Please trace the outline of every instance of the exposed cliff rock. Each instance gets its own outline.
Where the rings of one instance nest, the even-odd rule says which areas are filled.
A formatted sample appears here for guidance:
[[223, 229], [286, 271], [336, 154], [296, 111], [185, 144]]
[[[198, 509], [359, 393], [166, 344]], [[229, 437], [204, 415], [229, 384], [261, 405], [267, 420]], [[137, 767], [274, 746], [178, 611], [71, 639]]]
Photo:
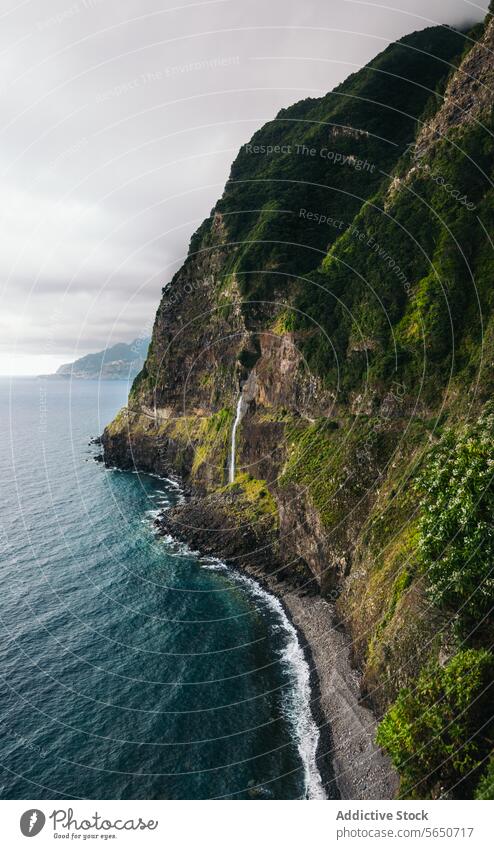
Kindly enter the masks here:
[[[433, 664], [446, 665], [459, 649], [455, 623], [461, 614], [434, 600], [424, 561], [424, 491], [419, 474], [431, 448], [449, 439], [446, 423], [454, 429], [478, 416], [492, 389], [494, 338], [491, 252], [486, 233], [493, 226], [492, 141], [493, 24], [489, 18], [473, 43], [447, 28], [434, 28], [400, 41], [327, 97], [297, 104], [258, 132], [236, 159], [224, 195], [194, 237], [184, 266], [164, 289], [146, 365], [133, 386], [128, 406], [102, 434], [107, 464], [181, 475], [195, 496], [162, 519], [161, 528], [264, 576], [278, 575], [300, 590], [318, 591], [336, 603], [336, 614], [351, 636], [353, 659], [362, 671], [362, 691], [380, 715]], [[235, 481], [228, 484], [233, 420], [240, 395], [243, 413], [234, 438]], [[417, 794], [436, 793], [442, 782], [420, 785]]]
[[456, 130], [470, 124], [479, 124], [484, 119], [490, 121], [492, 109], [492, 94], [494, 87], [494, 18], [488, 18], [484, 35], [478, 42], [474, 43], [458, 70], [451, 78], [446, 88], [443, 104], [434, 117], [428, 121], [418, 135], [414, 150], [414, 157], [419, 158], [429, 151], [436, 141], [446, 138], [452, 129]]

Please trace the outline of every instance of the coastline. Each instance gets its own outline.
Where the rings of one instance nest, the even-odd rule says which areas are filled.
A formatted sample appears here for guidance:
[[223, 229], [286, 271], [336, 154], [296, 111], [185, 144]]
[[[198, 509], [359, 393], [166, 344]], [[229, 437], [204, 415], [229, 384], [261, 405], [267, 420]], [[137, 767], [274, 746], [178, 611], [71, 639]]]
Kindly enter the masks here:
[[374, 742], [378, 722], [372, 712], [362, 701], [360, 695], [359, 674], [350, 664], [350, 641], [348, 635], [338, 627], [334, 607], [319, 596], [302, 596], [295, 590], [287, 588], [283, 595], [283, 601], [289, 611], [293, 622], [307, 643], [312, 661], [311, 669], [317, 682], [314, 687], [313, 705], [318, 707], [314, 712], [320, 733], [318, 764], [320, 768], [329, 759], [340, 799], [367, 800], [394, 799], [398, 794], [399, 779], [389, 759]]
[[[317, 742], [314, 757], [314, 766], [318, 773], [317, 783], [325, 794], [322, 798], [318, 789], [313, 787], [316, 791], [315, 795], [310, 795], [308, 799], [339, 799], [340, 795], [337, 786], [331, 757], [324, 756], [332, 752], [331, 731], [330, 726], [321, 710], [319, 678], [312, 654], [311, 647], [299, 625], [295, 622], [290, 607], [286, 605], [283, 597], [269, 582], [253, 572], [221, 559], [221, 567], [236, 575], [243, 581], [256, 586], [256, 591], [268, 596], [274, 603], [275, 608], [279, 606], [293, 632], [307, 671], [309, 689], [307, 706], [311, 721], [317, 734]], [[310, 773], [310, 764], [306, 764]], [[310, 781], [308, 789], [310, 793]]]
[[309, 665], [311, 693], [311, 710], [319, 732], [316, 761], [328, 799], [379, 800], [396, 798], [398, 790], [398, 777], [389, 759], [374, 742], [378, 722], [374, 715], [361, 699], [358, 672], [350, 665], [350, 638], [338, 627], [334, 606], [319, 596], [303, 594], [284, 581], [278, 581], [261, 575], [256, 571], [227, 562], [228, 567], [251, 576], [280, 601], [289, 619], [296, 629], [302, 649]]
[[[329, 799], [381, 800], [396, 798], [398, 791], [398, 776], [389, 759], [375, 743], [377, 719], [361, 698], [358, 672], [352, 667], [350, 657], [351, 646], [349, 636], [339, 627], [333, 605], [316, 594], [296, 586], [284, 577], [267, 572], [265, 555], [261, 564], [254, 554], [250, 558], [244, 541], [234, 539], [231, 533], [214, 534], [214, 544], [209, 532], [201, 532], [194, 520], [197, 503], [191, 498], [175, 509], [164, 511], [155, 522], [159, 534], [170, 534], [203, 554], [219, 558], [231, 570], [254, 580], [279, 601], [296, 632], [309, 668], [310, 680], [310, 707], [319, 735], [316, 753], [316, 762], [326, 794]], [[213, 517], [208, 509], [208, 519]]]

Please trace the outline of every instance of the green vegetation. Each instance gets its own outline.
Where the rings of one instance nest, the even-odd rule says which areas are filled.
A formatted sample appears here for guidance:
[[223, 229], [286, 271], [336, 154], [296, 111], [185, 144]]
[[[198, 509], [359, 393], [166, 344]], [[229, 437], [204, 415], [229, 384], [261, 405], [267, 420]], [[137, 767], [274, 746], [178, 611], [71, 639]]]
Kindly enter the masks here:
[[283, 335], [294, 331], [296, 326], [296, 317], [294, 312], [289, 309], [284, 309], [276, 318], [270, 328], [271, 332], [276, 335]]
[[397, 576], [393, 582], [391, 588], [391, 592], [389, 598], [389, 604], [383, 617], [376, 629], [375, 636], [377, 640], [394, 616], [397, 606], [406, 591], [411, 585], [413, 578], [412, 572], [405, 567]]
[[472, 649], [459, 653], [444, 667], [436, 665], [423, 670], [414, 687], [402, 690], [395, 703], [389, 710], [379, 726], [377, 740], [389, 753], [402, 778], [401, 794], [408, 798], [435, 798], [451, 795], [468, 797], [476, 783], [481, 765], [492, 745], [491, 736], [494, 729], [494, 718], [492, 714], [492, 686], [494, 678], [494, 658], [488, 651]]
[[350, 438], [342, 449], [337, 435], [338, 427], [336, 422], [323, 418], [312, 424], [295, 423], [287, 427], [286, 433], [287, 449], [287, 462], [281, 474], [279, 484], [283, 486], [295, 484], [306, 489], [314, 506], [316, 507], [324, 525], [330, 527], [336, 524], [343, 508], [334, 498], [335, 494], [345, 481], [345, 459], [353, 444]]
[[483, 618], [491, 616], [494, 606], [494, 411], [491, 404], [475, 424], [463, 426], [460, 430], [449, 429], [438, 444], [426, 457], [417, 487], [422, 496], [419, 526], [419, 555], [429, 583], [432, 602], [456, 615], [464, 631], [483, 626]]
[[273, 526], [277, 526], [278, 520], [278, 514], [275, 500], [268, 490], [266, 481], [256, 479], [245, 473], [238, 473], [234, 482], [220, 489], [221, 492], [235, 496], [235, 501], [232, 502], [232, 510], [237, 514], [240, 521], [253, 524], [267, 517], [271, 519]]
[[197, 425], [194, 429], [193, 434], [195, 445], [194, 461], [191, 472], [196, 475], [202, 465], [207, 463], [217, 468], [217, 477], [221, 478], [223, 469], [225, 465], [228, 451], [229, 437], [233, 415], [230, 409], [223, 409], [209, 417], [194, 420]]
[[127, 408], [122, 408], [116, 415], [112, 421], [107, 425], [106, 430], [109, 435], [113, 436], [122, 432], [127, 432], [129, 425], [128, 417]]
[[350, 417], [340, 422], [323, 417], [310, 424], [292, 419], [285, 432], [287, 447], [287, 458], [279, 480], [280, 486], [296, 485], [306, 490], [311, 502], [316, 508], [324, 526], [332, 529], [347, 512], [349, 504], [360, 497], [365, 497], [369, 483], [374, 477], [373, 469], [377, 459], [384, 465], [392, 452], [395, 437], [381, 428], [382, 420], [363, 417], [358, 419]]
[[[376, 388], [394, 378], [409, 386], [421, 381], [426, 399], [436, 397], [438, 386], [445, 386], [453, 373], [470, 380], [481, 340], [478, 311], [490, 316], [492, 305], [491, 269], [492, 253], [476, 215], [492, 224], [491, 164], [494, 153], [491, 118], [487, 117], [483, 126], [456, 129], [417, 162], [405, 153], [395, 170], [396, 188], [390, 189], [387, 180], [362, 208], [350, 226], [336, 239], [319, 269], [310, 274], [310, 280], [296, 296], [298, 329], [308, 332], [319, 326], [304, 342], [303, 350], [310, 367], [331, 387], [338, 379], [344, 392], [356, 389], [366, 377]], [[424, 348], [428, 357], [424, 371]]]
[[[295, 281], [318, 267], [329, 246], [341, 235], [340, 229], [327, 221], [336, 219], [345, 229], [352, 222], [364, 201], [374, 195], [382, 181], [382, 175], [391, 171], [416, 131], [416, 120], [464, 47], [464, 37], [444, 27], [436, 27], [407, 37], [389, 47], [365, 68], [354, 74], [333, 92], [319, 99], [307, 99], [281, 111], [274, 120], [261, 128], [241, 150], [232, 167], [230, 177], [217, 210], [222, 213], [229, 239], [240, 247], [232, 249], [230, 265], [237, 273], [243, 298], [254, 302], [259, 299], [275, 300], [296, 288], [313, 290], [309, 283]], [[243, 308], [248, 321], [257, 320], [260, 307], [253, 302], [252, 309]], [[302, 214], [301, 210], [326, 216], [326, 224]]]
[[479, 800], [494, 800], [494, 753], [492, 753], [488, 762], [486, 771], [480, 781], [475, 794], [475, 798]]

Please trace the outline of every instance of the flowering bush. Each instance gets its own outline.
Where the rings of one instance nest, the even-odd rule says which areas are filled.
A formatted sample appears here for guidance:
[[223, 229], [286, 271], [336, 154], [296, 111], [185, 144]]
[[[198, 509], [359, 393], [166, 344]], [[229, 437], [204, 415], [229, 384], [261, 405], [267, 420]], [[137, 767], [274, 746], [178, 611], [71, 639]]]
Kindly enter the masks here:
[[460, 432], [448, 431], [439, 444], [429, 454], [418, 485], [421, 496], [421, 517], [419, 523], [419, 556], [428, 577], [431, 597], [434, 603], [443, 608], [454, 611], [463, 626], [471, 628], [491, 613], [494, 603], [494, 413], [488, 408], [477, 423], [463, 428]]
[[487, 766], [483, 776], [478, 786], [474, 797], [479, 800], [494, 800], [494, 751], [487, 764]]

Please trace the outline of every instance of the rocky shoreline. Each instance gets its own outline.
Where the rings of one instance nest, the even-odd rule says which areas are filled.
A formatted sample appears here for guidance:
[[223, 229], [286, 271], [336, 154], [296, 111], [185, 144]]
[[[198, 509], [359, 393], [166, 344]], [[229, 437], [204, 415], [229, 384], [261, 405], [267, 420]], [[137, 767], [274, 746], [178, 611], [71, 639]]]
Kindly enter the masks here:
[[[291, 620], [302, 634], [310, 650], [312, 661], [311, 671], [318, 681], [313, 704], [317, 704], [316, 719], [321, 735], [317, 762], [320, 767], [326, 759], [331, 759], [335, 782], [340, 798], [360, 800], [371, 799], [394, 799], [398, 792], [399, 779], [388, 758], [374, 742], [377, 725], [376, 717], [361, 699], [358, 673], [351, 667], [349, 638], [338, 626], [334, 606], [319, 597], [302, 595], [296, 591], [288, 588], [283, 592], [282, 599], [291, 616]], [[331, 741], [330, 749], [325, 742], [325, 738]], [[326, 728], [330, 729], [329, 734], [324, 733]]]
[[398, 777], [388, 758], [374, 742], [377, 723], [375, 716], [361, 698], [359, 676], [351, 663], [351, 647], [349, 638], [339, 626], [333, 604], [323, 599], [316, 593], [313, 581], [308, 583], [280, 567], [268, 530], [252, 539], [252, 528], [247, 524], [243, 529], [228, 527], [221, 498], [194, 498], [189, 496], [184, 503], [163, 513], [156, 521], [158, 533], [171, 535], [205, 554], [212, 554], [223, 559], [228, 566], [246, 573], [279, 599], [297, 632], [310, 669], [312, 697], [311, 709], [320, 734], [316, 759], [328, 799], [393, 799], [398, 793]]

